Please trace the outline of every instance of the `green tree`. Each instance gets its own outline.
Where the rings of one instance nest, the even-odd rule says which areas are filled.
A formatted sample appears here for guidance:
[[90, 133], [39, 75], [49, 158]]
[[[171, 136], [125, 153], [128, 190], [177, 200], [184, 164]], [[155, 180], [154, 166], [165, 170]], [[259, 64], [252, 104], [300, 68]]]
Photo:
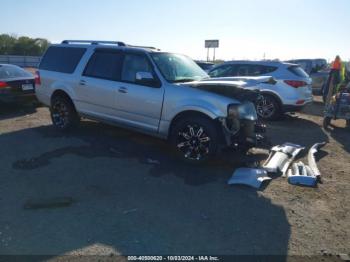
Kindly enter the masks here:
[[0, 54], [7, 55], [11, 54], [13, 50], [13, 47], [16, 42], [16, 38], [7, 34], [1, 34], [0, 37]]
[[18, 37], [19, 38], [5, 34], [1, 34], [0, 37], [0, 55], [13, 55], [36, 56], [40, 56], [43, 54], [50, 44], [48, 40], [41, 38], [32, 38], [24, 36]]

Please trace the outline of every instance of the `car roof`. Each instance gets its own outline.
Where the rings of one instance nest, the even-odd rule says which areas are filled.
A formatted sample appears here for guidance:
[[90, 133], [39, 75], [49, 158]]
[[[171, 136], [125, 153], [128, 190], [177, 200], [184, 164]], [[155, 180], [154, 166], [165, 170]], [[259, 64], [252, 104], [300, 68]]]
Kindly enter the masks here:
[[57, 44], [53, 44], [50, 46], [56, 47], [77, 48], [95, 49], [99, 48], [100, 49], [104, 48], [108, 49], [112, 49], [128, 51], [136, 51], [140, 52], [149, 53], [160, 52], [160, 49], [154, 48], [156, 47], [144, 46], [137, 46], [124, 44], [123, 42], [101, 41], [97, 41], [75, 40], [65, 40], [61, 42], [63, 43]]
[[252, 65], [256, 64], [270, 66], [278, 66], [276, 67], [285, 66], [295, 66], [295, 64], [286, 62], [278, 61], [260, 60], [254, 60], [256, 61], [250, 60], [231, 60], [233, 61], [228, 61], [219, 65], [234, 64], [241, 64], [239, 63], [246, 64], [252, 64]]

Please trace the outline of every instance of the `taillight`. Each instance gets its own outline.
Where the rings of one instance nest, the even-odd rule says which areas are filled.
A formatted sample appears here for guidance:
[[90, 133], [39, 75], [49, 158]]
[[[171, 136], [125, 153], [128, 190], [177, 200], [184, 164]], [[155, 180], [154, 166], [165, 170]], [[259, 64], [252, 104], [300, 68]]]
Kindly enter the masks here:
[[307, 86], [307, 83], [303, 81], [289, 80], [284, 80], [284, 82], [290, 86], [294, 87], [295, 88], [304, 87], [302, 86]]
[[37, 71], [35, 73], [35, 84], [37, 85], [41, 85], [41, 82], [40, 73], [41, 72]]
[[1, 82], [0, 80], [0, 88], [4, 88], [8, 86], [9, 85], [5, 82]]

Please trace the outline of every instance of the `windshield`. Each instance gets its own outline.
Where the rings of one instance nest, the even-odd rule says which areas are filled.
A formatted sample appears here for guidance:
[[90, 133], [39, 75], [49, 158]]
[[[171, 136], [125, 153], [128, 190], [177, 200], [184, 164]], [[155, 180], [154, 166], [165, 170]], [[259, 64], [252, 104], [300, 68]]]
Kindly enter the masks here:
[[159, 69], [164, 78], [168, 81], [173, 83], [180, 82], [187, 82], [200, 80], [205, 78], [209, 78], [209, 76], [192, 60], [186, 56], [177, 54], [165, 53], [153, 53], [151, 56]]

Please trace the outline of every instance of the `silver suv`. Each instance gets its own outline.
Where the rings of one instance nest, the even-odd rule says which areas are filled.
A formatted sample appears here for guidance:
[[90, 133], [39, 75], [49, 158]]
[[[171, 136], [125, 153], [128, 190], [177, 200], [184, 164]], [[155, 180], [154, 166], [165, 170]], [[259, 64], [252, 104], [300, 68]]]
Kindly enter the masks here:
[[261, 118], [268, 120], [278, 119], [283, 113], [288, 112], [300, 111], [306, 105], [313, 102], [312, 89], [312, 80], [304, 70], [299, 65], [275, 61], [230, 61], [222, 64], [218, 65], [209, 71], [209, 75], [214, 79], [218, 78], [227, 79], [251, 77], [269, 76], [274, 78], [275, 82], [261, 83], [258, 87], [264, 97], [264, 99], [259, 100], [256, 106], [258, 114]]
[[96, 120], [131, 129], [169, 140], [184, 159], [191, 161], [201, 161], [217, 153], [219, 149], [229, 146], [243, 146], [247, 148], [255, 145], [259, 133], [264, 132], [264, 127], [257, 123], [257, 114], [253, 104], [259, 95], [259, 91], [242, 89], [242, 82], [206, 82], [201, 80], [207, 79], [208, 75], [189, 58], [183, 55], [161, 52], [155, 48], [130, 46], [120, 42], [65, 40], [60, 44], [50, 46], [43, 57], [38, 72], [41, 84], [37, 86], [36, 91], [37, 98], [44, 104], [50, 107], [51, 116], [54, 126], [61, 130], [67, 130], [78, 123], [81, 117]]

